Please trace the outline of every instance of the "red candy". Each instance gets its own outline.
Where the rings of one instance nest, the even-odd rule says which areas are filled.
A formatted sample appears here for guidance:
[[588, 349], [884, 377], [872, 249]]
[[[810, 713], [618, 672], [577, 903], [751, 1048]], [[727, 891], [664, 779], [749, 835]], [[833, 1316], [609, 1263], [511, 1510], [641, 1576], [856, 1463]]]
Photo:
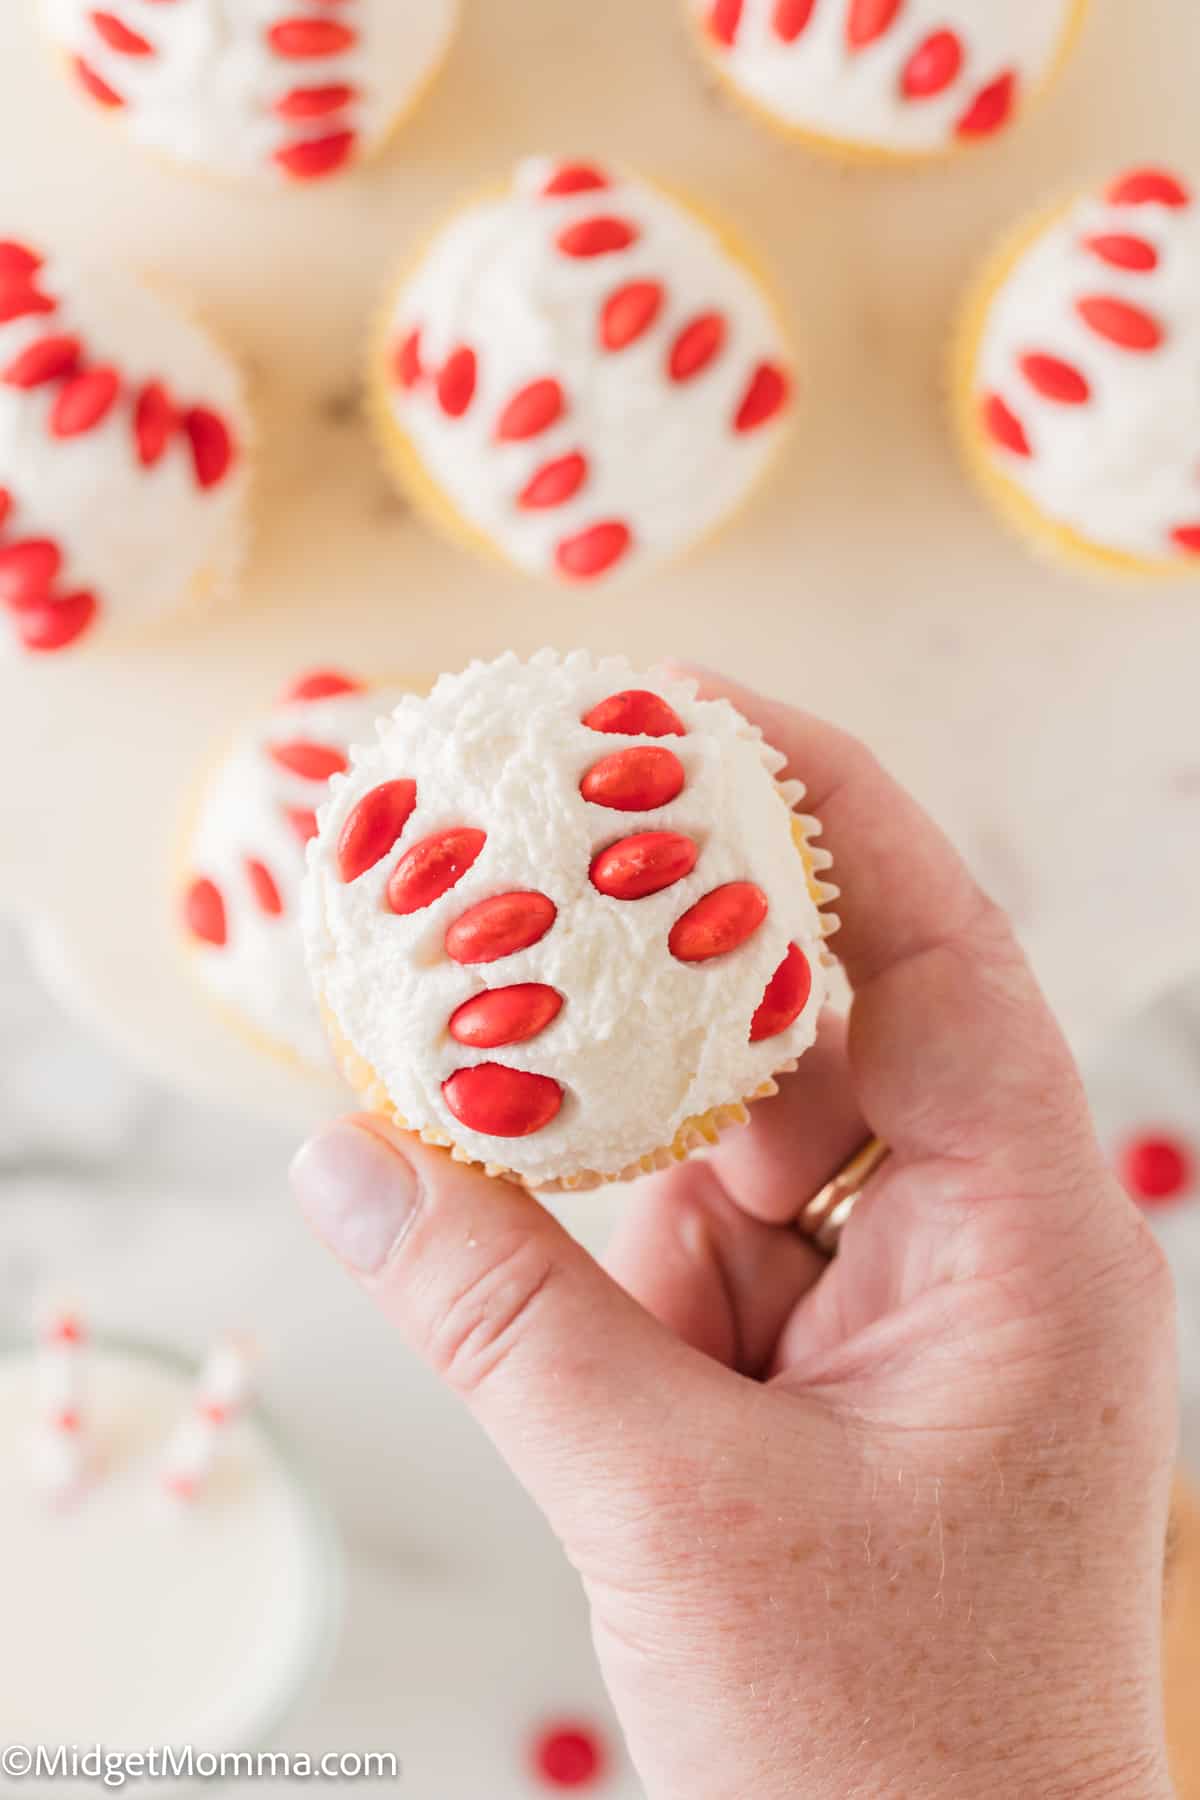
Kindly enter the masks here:
[[1183, 208], [1190, 204], [1191, 195], [1186, 186], [1169, 172], [1150, 168], [1129, 171], [1112, 184], [1106, 196], [1111, 205], [1135, 205], [1155, 203], [1174, 208]]
[[451, 959], [461, 964], [487, 963], [512, 955], [537, 943], [551, 928], [557, 916], [556, 905], [544, 893], [524, 891], [498, 895], [474, 905], [451, 924], [445, 935], [445, 948]]
[[677, 920], [669, 935], [668, 948], [677, 959], [686, 962], [705, 961], [731, 952], [746, 942], [761, 925], [767, 916], [768, 904], [765, 894], [753, 883], [741, 881], [726, 884], [711, 891]]
[[670, 735], [686, 735], [686, 728], [676, 712], [657, 694], [647, 690], [624, 690], [601, 701], [584, 716], [582, 722], [586, 727], [603, 733], [659, 737]]
[[766, 987], [763, 998], [753, 1017], [749, 1034], [751, 1043], [765, 1040], [780, 1034], [791, 1025], [804, 1009], [812, 991], [812, 973], [810, 964], [799, 946], [792, 942], [784, 959]]
[[543, 465], [530, 479], [518, 497], [518, 504], [522, 509], [533, 510], [549, 508], [564, 504], [579, 491], [587, 479], [588, 465], [586, 457], [581, 452], [573, 452]]
[[1171, 533], [1172, 541], [1177, 547], [1187, 552], [1200, 554], [1200, 523], [1176, 527]]
[[534, 381], [516, 393], [508, 403], [497, 422], [496, 436], [499, 441], [518, 441], [530, 438], [546, 430], [562, 416], [565, 404], [561, 386], [555, 379], [547, 378]]
[[912, 99], [929, 98], [945, 91], [958, 77], [964, 60], [962, 42], [952, 30], [940, 30], [932, 34], [912, 53], [901, 78], [901, 88], [905, 97]]
[[316, 782], [327, 781], [335, 774], [344, 773], [349, 766], [347, 757], [340, 748], [306, 741], [298, 740], [269, 747], [269, 755], [281, 767], [305, 779]]
[[1151, 352], [1163, 343], [1164, 332], [1158, 321], [1146, 311], [1116, 297], [1099, 295], [1082, 297], [1076, 304], [1076, 310], [1084, 322], [1098, 335], [1122, 348], [1135, 352]]
[[94, 10], [91, 15], [91, 21], [101, 39], [111, 49], [119, 53], [139, 57], [149, 56], [155, 54], [154, 46], [145, 38], [125, 25], [122, 20], [111, 12]]
[[301, 676], [286, 689], [281, 696], [281, 703], [318, 700], [362, 692], [363, 684], [336, 670], [317, 670]]
[[44, 600], [61, 567], [61, 555], [57, 545], [49, 539], [25, 539], [0, 548], [0, 603], [18, 611]]
[[91, 97], [100, 104], [112, 108], [124, 107], [124, 98], [102, 78], [83, 57], [75, 56], [73, 63], [74, 71], [78, 80]]
[[0, 528], [2, 528], [12, 508], [12, 496], [6, 488], [0, 488]]
[[680, 331], [671, 349], [668, 360], [668, 372], [672, 382], [683, 383], [700, 374], [720, 353], [726, 339], [726, 323], [722, 314], [714, 312], [699, 315]]
[[789, 43], [794, 42], [809, 24], [816, 0], [776, 0], [772, 23], [774, 33], [782, 42]]
[[699, 848], [691, 838], [681, 833], [659, 831], [633, 835], [610, 845], [595, 856], [590, 867], [590, 881], [601, 894], [623, 901], [635, 901], [662, 891], [687, 876], [695, 866], [699, 856]]
[[1187, 1147], [1176, 1140], [1162, 1136], [1147, 1136], [1133, 1140], [1123, 1147], [1119, 1159], [1120, 1171], [1129, 1193], [1144, 1204], [1159, 1204], [1180, 1198], [1193, 1184], [1195, 1173], [1193, 1158]]
[[14, 277], [27, 279], [31, 278], [42, 265], [43, 259], [28, 247], [12, 240], [0, 241], [0, 280]]
[[351, 27], [333, 19], [295, 18], [282, 21], [269, 28], [267, 35], [272, 49], [281, 56], [298, 59], [321, 58], [339, 54], [353, 47], [357, 41], [357, 34]]
[[165, 452], [175, 425], [175, 413], [165, 386], [161, 382], [152, 381], [143, 387], [134, 405], [134, 434], [139, 462], [146, 468], [155, 466]]
[[625, 555], [633, 542], [631, 529], [621, 521], [604, 521], [560, 542], [556, 551], [556, 563], [561, 573], [572, 579], [590, 579], [605, 573]]
[[637, 241], [640, 235], [637, 226], [627, 220], [605, 215], [599, 215], [575, 222], [560, 232], [556, 243], [563, 254], [573, 258], [591, 258], [625, 250]]
[[99, 609], [94, 595], [87, 591], [80, 591], [58, 598], [37, 600], [15, 614], [17, 632], [23, 647], [34, 652], [54, 652], [68, 647], [86, 632], [97, 616]]
[[524, 983], [479, 994], [458, 1007], [449, 1020], [449, 1034], [457, 1041], [475, 1048], [490, 1049], [527, 1041], [540, 1034], [558, 1016], [563, 1004], [562, 996], [553, 988], [539, 983]]
[[344, 109], [357, 98], [357, 90], [347, 83], [335, 83], [322, 86], [296, 87], [275, 102], [273, 109], [278, 116], [290, 119], [306, 119], [324, 116]]
[[451, 889], [470, 869], [482, 851], [486, 842], [486, 832], [475, 828], [462, 827], [447, 830], [419, 841], [406, 852], [392, 874], [387, 887], [388, 906], [395, 915], [407, 915], [426, 908]]
[[184, 900], [184, 916], [187, 927], [194, 937], [215, 947], [223, 947], [227, 941], [227, 924], [225, 907], [221, 892], [211, 880], [200, 878], [191, 883]]
[[1014, 73], [1008, 72], [982, 90], [957, 125], [956, 130], [959, 137], [975, 137], [989, 135], [1005, 125], [1013, 112], [1017, 91], [1017, 79]]
[[756, 429], [768, 421], [783, 408], [789, 397], [790, 385], [787, 376], [773, 364], [763, 363], [755, 370], [734, 419], [734, 428], [740, 435]]
[[59, 391], [49, 416], [50, 435], [63, 439], [85, 434], [100, 424], [111, 410], [120, 392], [120, 378], [113, 368], [99, 367], [71, 377]]
[[340, 835], [337, 852], [339, 874], [344, 883], [352, 882], [373, 867], [392, 850], [400, 837], [417, 802], [417, 784], [409, 779], [397, 779], [383, 784], [371, 790], [359, 800], [347, 818]]
[[546, 1785], [559, 1789], [581, 1789], [595, 1785], [606, 1774], [606, 1757], [603, 1744], [594, 1731], [582, 1724], [568, 1723], [548, 1728], [538, 1737], [532, 1748], [532, 1765], [535, 1772]]
[[283, 902], [276, 883], [270, 872], [262, 862], [248, 857], [245, 863], [246, 873], [258, 906], [267, 916], [280, 917], [284, 910]]
[[183, 414], [182, 425], [190, 446], [197, 483], [205, 491], [221, 483], [234, 460], [234, 445], [229, 429], [218, 414], [205, 407], [191, 407]]
[[610, 185], [607, 176], [592, 165], [580, 163], [561, 165], [545, 185], [543, 192], [544, 197], [562, 197], [580, 192], [606, 189]]
[[57, 303], [39, 292], [34, 285], [32, 277], [20, 274], [6, 275], [0, 270], [0, 323], [5, 323], [17, 318], [34, 314], [53, 313], [57, 308]]
[[633, 812], [647, 811], [667, 804], [683, 791], [686, 777], [683, 765], [672, 750], [647, 746], [625, 749], [603, 759], [592, 766], [581, 780], [580, 791], [586, 801], [617, 810]]
[[402, 340], [396, 348], [393, 365], [396, 378], [405, 389], [415, 388], [423, 373], [420, 355], [420, 329], [412, 329]]
[[600, 316], [599, 334], [602, 347], [613, 352], [626, 348], [652, 327], [660, 312], [665, 298], [665, 291], [659, 282], [643, 280], [629, 283], [615, 290], [606, 301]]
[[1109, 265], [1135, 272], [1147, 272], [1155, 270], [1159, 263], [1159, 254], [1154, 245], [1139, 237], [1127, 234], [1095, 234], [1084, 240], [1084, 246]]
[[1042, 353], [1030, 353], [1021, 357], [1019, 366], [1026, 379], [1035, 390], [1045, 398], [1060, 404], [1073, 405], [1085, 404], [1091, 397], [1091, 389], [1085, 377], [1070, 364], [1056, 357]]
[[352, 129], [346, 128], [318, 137], [303, 139], [274, 151], [274, 161], [291, 177], [298, 180], [314, 180], [333, 173], [344, 166], [353, 156], [357, 143], [357, 133]]
[[743, 0], [714, 0], [708, 19], [709, 30], [713, 38], [719, 43], [727, 47], [734, 45], [741, 20], [743, 9]]
[[466, 1128], [485, 1135], [506, 1138], [526, 1137], [543, 1129], [558, 1115], [564, 1092], [559, 1084], [548, 1076], [512, 1069], [496, 1063], [485, 1063], [458, 1071], [443, 1084], [443, 1095], [453, 1116]]
[[438, 376], [437, 391], [439, 403], [447, 416], [454, 418], [462, 417], [469, 408], [474, 395], [477, 377], [477, 359], [474, 351], [465, 345], [453, 351]]
[[1032, 449], [1023, 425], [999, 395], [993, 393], [984, 400], [981, 414], [983, 427], [990, 438], [1001, 447], [1017, 455], [1028, 457], [1032, 455]]
[[847, 39], [852, 49], [861, 49], [885, 34], [894, 22], [901, 9], [904, 0], [851, 0], [847, 22]]
[[318, 834], [318, 823], [315, 811], [299, 808], [284, 808], [284, 814], [289, 824], [301, 842], [305, 844]]
[[0, 377], [6, 384], [25, 389], [30, 389], [61, 378], [74, 370], [82, 353], [79, 338], [71, 335], [52, 335], [36, 340], [25, 347], [3, 371]]

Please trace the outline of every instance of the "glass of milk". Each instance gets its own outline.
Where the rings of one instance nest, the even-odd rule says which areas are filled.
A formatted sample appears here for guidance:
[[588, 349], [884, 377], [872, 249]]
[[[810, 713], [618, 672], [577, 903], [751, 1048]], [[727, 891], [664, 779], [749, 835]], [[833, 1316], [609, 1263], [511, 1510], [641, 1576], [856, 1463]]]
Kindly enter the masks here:
[[196, 1399], [196, 1369], [164, 1348], [108, 1338], [90, 1341], [86, 1355], [87, 1476], [76, 1492], [56, 1500], [35, 1479], [40, 1362], [33, 1346], [0, 1343], [0, 1679], [0, 1745], [101, 1747], [122, 1754], [162, 1746], [191, 1746], [196, 1754], [251, 1750], [265, 1745], [323, 1672], [335, 1644], [340, 1611], [340, 1553], [331, 1521], [265, 1417], [250, 1406], [230, 1424], [215, 1465], [192, 1499], [173, 1499], [164, 1485], [164, 1450]]

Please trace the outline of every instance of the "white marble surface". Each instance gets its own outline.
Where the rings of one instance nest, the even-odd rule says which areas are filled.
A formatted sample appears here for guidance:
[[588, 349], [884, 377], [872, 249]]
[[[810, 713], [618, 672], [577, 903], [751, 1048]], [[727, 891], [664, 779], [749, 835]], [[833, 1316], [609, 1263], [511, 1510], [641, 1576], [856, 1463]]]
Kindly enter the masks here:
[[[397, 1747], [415, 1800], [533, 1793], [518, 1767], [522, 1734], [542, 1710], [598, 1710], [574, 1586], [488, 1449], [413, 1367], [299, 1231], [284, 1198], [282, 1166], [296, 1130], [334, 1102], [235, 1046], [183, 977], [168, 923], [169, 852], [181, 794], [210, 743], [298, 667], [331, 660], [402, 675], [547, 641], [648, 658], [683, 651], [762, 682], [857, 728], [926, 799], [1016, 918], [1077, 1045], [1091, 1052], [1134, 997], [1198, 960], [1200, 903], [1200, 589], [1099, 588], [1032, 563], [978, 506], [957, 469], [944, 423], [943, 352], [957, 293], [994, 234], [1032, 203], [1136, 159], [1176, 160], [1200, 177], [1200, 11], [1191, 0], [1100, 0], [1059, 90], [1012, 139], [920, 174], [840, 171], [766, 138], [714, 97], [686, 52], [675, 0], [468, 0], [465, 34], [431, 100], [378, 169], [315, 193], [266, 195], [197, 182], [139, 157], [57, 79], [35, 44], [29, 3], [0, 8], [1, 233], [40, 237], [157, 272], [194, 302], [252, 368], [263, 425], [260, 524], [241, 609], [134, 653], [0, 666], [0, 906], [21, 918], [58, 988], [131, 1059], [198, 1096], [244, 1105], [250, 1121], [165, 1098], [65, 1029], [13, 978], [0, 987], [0, 1305], [14, 1310], [47, 1267], [85, 1283], [102, 1321], [201, 1343], [218, 1325], [250, 1315], [275, 1346], [269, 1394], [328, 1486], [352, 1548], [351, 1627], [329, 1691], [294, 1728], [296, 1745]], [[711, 203], [763, 249], [807, 342], [807, 403], [796, 443], [770, 489], [702, 560], [599, 598], [536, 589], [445, 547], [404, 511], [380, 476], [355, 414], [363, 332], [385, 275], [453, 200], [523, 151], [558, 148], [626, 158]], [[618, 1773], [613, 1800], [637, 1791]]]

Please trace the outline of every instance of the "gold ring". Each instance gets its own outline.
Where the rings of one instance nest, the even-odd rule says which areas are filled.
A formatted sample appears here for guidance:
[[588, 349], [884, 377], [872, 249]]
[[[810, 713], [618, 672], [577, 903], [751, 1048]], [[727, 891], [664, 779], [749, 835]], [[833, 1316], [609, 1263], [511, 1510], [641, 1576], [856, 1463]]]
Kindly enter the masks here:
[[880, 1139], [872, 1137], [852, 1156], [834, 1176], [806, 1205], [796, 1221], [797, 1231], [830, 1255], [836, 1255], [843, 1229], [867, 1183], [891, 1154], [889, 1147]]

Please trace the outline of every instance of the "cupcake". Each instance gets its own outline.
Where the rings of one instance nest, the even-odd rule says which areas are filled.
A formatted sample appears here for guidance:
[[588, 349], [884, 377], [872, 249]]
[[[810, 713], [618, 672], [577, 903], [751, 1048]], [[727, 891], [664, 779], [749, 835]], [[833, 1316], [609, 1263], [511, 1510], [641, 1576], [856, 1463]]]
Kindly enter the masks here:
[[399, 691], [369, 691], [340, 672], [318, 671], [298, 679], [267, 714], [242, 729], [209, 775], [186, 845], [179, 903], [184, 939], [198, 978], [231, 1021], [267, 1051], [316, 1071], [333, 1074], [334, 1066], [307, 976], [300, 929], [300, 893], [307, 843], [316, 833], [316, 811], [325, 798], [330, 778], [348, 769], [350, 744], [372, 738], [376, 720], [395, 705]]
[[0, 645], [20, 651], [53, 652], [104, 636], [136, 636], [168, 615], [228, 587], [241, 558], [248, 477], [249, 422], [240, 377], [232, 362], [196, 325], [127, 275], [43, 257], [23, 243], [0, 242]]
[[1171, 172], [1146, 168], [1123, 174], [1099, 195], [1086, 195], [1025, 227], [991, 264], [967, 307], [957, 346], [953, 381], [958, 428], [969, 466], [994, 506], [1029, 540], [1076, 564], [1134, 576], [1200, 575], [1200, 212], [1187, 185]]
[[377, 152], [436, 75], [456, 27], [459, 0], [347, 0], [318, 7], [301, 0], [186, 0], [186, 4], [151, 4], [146, 0], [113, 0], [101, 10], [86, 0], [40, 0], [47, 32], [85, 93], [100, 106], [120, 114], [133, 138], [153, 151], [219, 174], [309, 181], [334, 174]]
[[772, 126], [843, 158], [887, 161], [928, 157], [993, 136], [1011, 124], [1038, 90], [1049, 83], [1066, 54], [1084, 14], [1086, 0], [880, 0], [687, 0], [706, 58], [738, 99]]
[[816, 879], [830, 859], [809, 844], [819, 825], [791, 811], [804, 789], [777, 779], [784, 761], [726, 701], [698, 701], [693, 684], [634, 674], [624, 662], [542, 651], [526, 663], [511, 654], [441, 679], [426, 698], [406, 697], [331, 789], [310, 854], [302, 918], [313, 981], [348, 1076], [370, 1107], [431, 1142], [533, 1188], [581, 1187], [665, 1166], [747, 1116], [745, 1102], [765, 1094], [813, 1041], [829, 979], [822, 941], [837, 922], [819, 909], [836, 891]]
[[779, 446], [790, 413], [791, 375], [783, 333], [760, 279], [709, 223], [662, 191], [628, 174], [580, 163], [522, 162], [507, 188], [464, 209], [443, 228], [391, 295], [373, 352], [370, 382], [374, 412], [389, 462], [405, 486], [450, 530], [524, 571], [566, 582], [585, 582], [661, 562], [708, 535], [746, 500]]

